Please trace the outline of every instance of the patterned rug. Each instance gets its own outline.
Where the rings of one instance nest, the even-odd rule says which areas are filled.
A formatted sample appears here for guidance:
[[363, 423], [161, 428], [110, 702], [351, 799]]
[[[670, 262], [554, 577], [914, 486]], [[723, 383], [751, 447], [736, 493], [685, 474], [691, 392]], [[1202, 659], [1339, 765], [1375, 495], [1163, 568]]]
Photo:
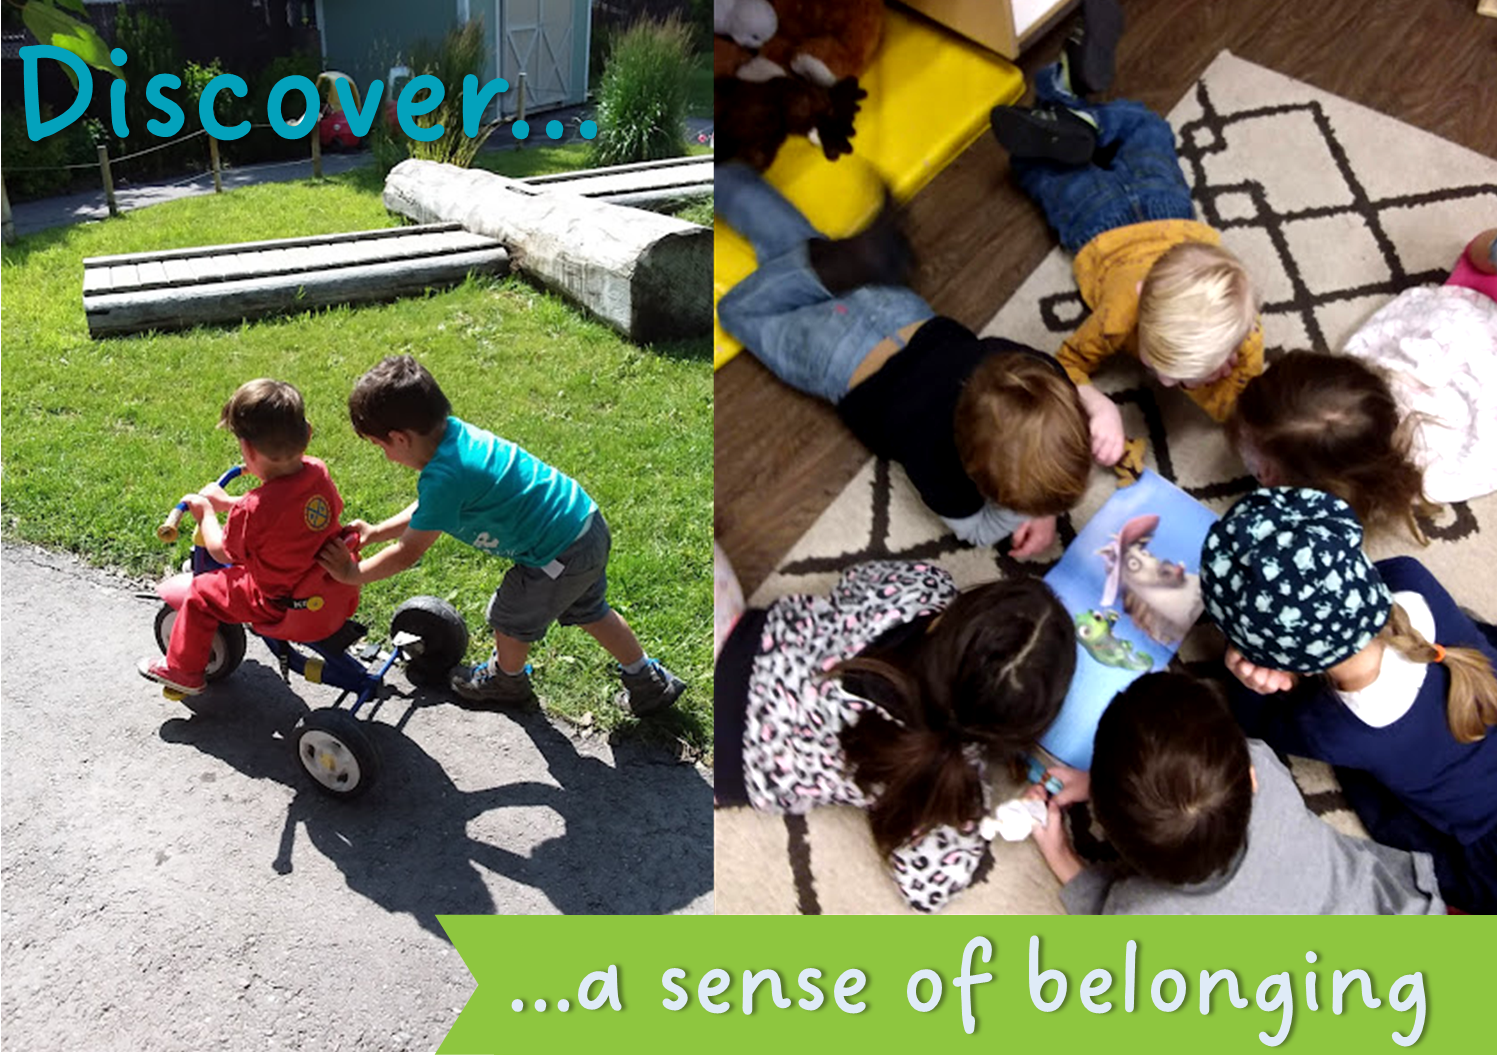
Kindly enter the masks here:
[[[1497, 162], [1355, 104], [1222, 52], [1169, 116], [1200, 218], [1217, 228], [1259, 284], [1268, 354], [1296, 348], [1340, 348], [1356, 327], [1396, 293], [1411, 286], [1439, 284], [1471, 235], [1497, 222]], [[785, 818], [736, 809], [716, 813], [716, 908], [719, 913], [876, 913], [909, 911], [877, 858], [861, 812], [836, 808]], [[1027, 563], [961, 545], [923, 506], [899, 468], [871, 459], [750, 600], [759, 606], [787, 593], [827, 591], [841, 569], [864, 559], [895, 557], [936, 561], [964, 586], [1017, 574], [1043, 574], [1116, 486], [1112, 472], [1097, 469], [1082, 505], [1059, 521], [1060, 543], [1041, 561]], [[1114, 363], [1094, 380], [1120, 404], [1128, 435], [1148, 437], [1150, 466], [1219, 513], [1253, 485], [1216, 426], [1184, 399], [1152, 385], [1132, 363]], [[1413, 553], [1468, 607], [1488, 621], [1497, 620], [1497, 495], [1451, 506], [1429, 527], [1429, 548], [1395, 537], [1371, 542], [1373, 558]], [[983, 330], [1052, 351], [1086, 316], [1066, 254], [1056, 248]], [[974, 887], [954, 900], [947, 913], [1037, 913], [1062, 911], [1054, 881], [1032, 845], [998, 842]], [[1343, 831], [1360, 832], [1327, 766], [1294, 759], [1294, 773], [1311, 808]], [[1220, 637], [1202, 627], [1184, 644], [1183, 661], [1221, 655]]]

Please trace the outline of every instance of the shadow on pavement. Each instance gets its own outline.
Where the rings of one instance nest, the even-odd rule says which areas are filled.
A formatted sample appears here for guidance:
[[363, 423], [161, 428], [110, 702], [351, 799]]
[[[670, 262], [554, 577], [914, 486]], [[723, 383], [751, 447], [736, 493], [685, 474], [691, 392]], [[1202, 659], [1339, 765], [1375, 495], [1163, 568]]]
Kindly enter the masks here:
[[[187, 745], [221, 760], [248, 777], [278, 781], [296, 790], [284, 823], [274, 871], [292, 873], [298, 824], [316, 848], [342, 871], [349, 887], [392, 912], [409, 913], [428, 931], [445, 938], [436, 915], [505, 913], [506, 907], [496, 904], [479, 866], [538, 890], [562, 913], [658, 914], [681, 909], [710, 890], [713, 882], [711, 790], [702, 773], [633, 738], [618, 738], [612, 743], [613, 764], [578, 752], [576, 744], [540, 711], [494, 714], [491, 721], [519, 727], [539, 751], [554, 783], [526, 779], [473, 792], [459, 790], [440, 764], [401, 731], [416, 712], [447, 699], [418, 690], [412, 697], [394, 689], [380, 704], [381, 709], [406, 708], [396, 724], [370, 721], [364, 727], [383, 757], [383, 774], [367, 795], [345, 803], [317, 791], [294, 759], [289, 743], [294, 726], [311, 710], [269, 667], [248, 660], [229, 684], [210, 691], [192, 717], [168, 719], [159, 730], [163, 741]], [[523, 853], [469, 836], [469, 822], [500, 807], [559, 814], [564, 835], [543, 840]], [[555, 822], [541, 815], [543, 827], [553, 830]]]

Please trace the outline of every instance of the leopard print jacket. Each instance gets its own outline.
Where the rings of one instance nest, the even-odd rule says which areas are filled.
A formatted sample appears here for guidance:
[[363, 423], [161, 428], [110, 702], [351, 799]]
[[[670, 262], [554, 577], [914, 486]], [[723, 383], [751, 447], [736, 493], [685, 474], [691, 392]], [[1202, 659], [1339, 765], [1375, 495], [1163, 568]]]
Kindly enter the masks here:
[[[750, 676], [747, 714], [743, 736], [745, 776], [750, 801], [757, 809], [778, 813], [804, 813], [813, 807], [834, 804], [868, 808], [872, 801], [851, 777], [840, 739], [841, 731], [878, 706], [845, 690], [840, 680], [821, 677], [837, 664], [853, 657], [886, 632], [918, 618], [940, 612], [958, 593], [950, 574], [933, 565], [907, 562], [871, 562], [848, 569], [828, 597], [795, 594], [778, 600], [769, 608]], [[930, 913], [970, 884], [987, 846], [973, 823], [962, 830], [940, 826], [894, 851], [889, 864], [905, 898], [915, 909]], [[986, 786], [984, 763], [979, 752], [967, 756]]]

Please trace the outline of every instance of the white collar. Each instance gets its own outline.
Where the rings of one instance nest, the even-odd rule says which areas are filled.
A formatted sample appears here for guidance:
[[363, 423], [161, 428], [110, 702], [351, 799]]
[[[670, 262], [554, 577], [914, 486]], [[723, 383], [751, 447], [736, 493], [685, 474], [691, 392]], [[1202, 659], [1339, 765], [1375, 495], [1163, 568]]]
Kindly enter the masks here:
[[[1383, 652], [1378, 675], [1370, 685], [1355, 691], [1335, 690], [1336, 695], [1360, 721], [1373, 728], [1387, 727], [1401, 719], [1413, 705], [1429, 672], [1429, 665], [1412, 661], [1388, 647]], [[1411, 591], [1394, 593], [1393, 600], [1405, 610], [1413, 627], [1431, 643], [1435, 641], [1435, 619], [1423, 596]]]

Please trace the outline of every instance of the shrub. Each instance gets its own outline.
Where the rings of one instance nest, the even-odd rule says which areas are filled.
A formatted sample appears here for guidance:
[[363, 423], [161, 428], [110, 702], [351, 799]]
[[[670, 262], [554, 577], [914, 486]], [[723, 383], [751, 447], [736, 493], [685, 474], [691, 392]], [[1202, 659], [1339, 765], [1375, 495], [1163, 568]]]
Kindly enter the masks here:
[[[436, 44], [421, 39], [412, 46], [410, 65], [413, 77], [428, 74], [435, 76], [447, 89], [442, 103], [429, 113], [412, 119], [418, 127], [429, 128], [439, 124], [444, 126], [443, 135], [430, 142], [413, 141], [398, 128], [391, 129], [381, 117], [371, 129], [370, 144], [376, 165], [385, 173], [402, 159], [415, 158], [469, 167], [496, 125], [485, 125], [471, 138], [464, 134], [462, 109], [463, 83], [465, 76], [472, 75], [482, 81], [487, 52], [487, 39], [481, 19], [474, 18], [465, 24], [453, 28]], [[423, 91], [415, 97], [418, 102], [427, 97]]]
[[606, 63], [599, 93], [597, 120], [599, 131], [593, 143], [594, 162], [603, 166], [633, 163], [679, 156], [685, 152], [684, 129], [688, 95], [687, 72], [692, 60], [691, 35], [687, 27], [674, 15], [661, 22], [638, 20], [618, 39]]
[[[69, 164], [91, 165], [97, 160], [95, 134], [102, 133], [102, 126], [95, 118], [76, 121], [64, 130], [38, 141], [32, 141], [27, 134], [24, 113], [20, 107], [8, 108], [0, 119], [0, 153], [4, 156], [6, 191], [17, 200], [28, 200], [65, 192], [75, 184], [99, 185], [99, 176], [96, 168], [68, 169]], [[57, 116], [50, 106], [42, 106], [43, 120]]]

